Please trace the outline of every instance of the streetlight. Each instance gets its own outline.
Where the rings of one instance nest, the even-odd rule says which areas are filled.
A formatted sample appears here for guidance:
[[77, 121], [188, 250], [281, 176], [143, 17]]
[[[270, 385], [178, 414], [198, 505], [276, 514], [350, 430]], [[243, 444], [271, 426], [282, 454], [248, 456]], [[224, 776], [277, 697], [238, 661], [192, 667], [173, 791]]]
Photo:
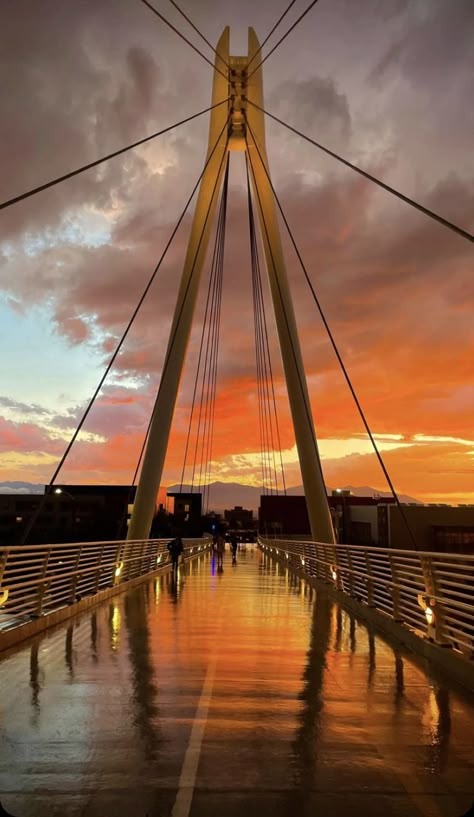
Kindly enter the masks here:
[[56, 495], [64, 495], [68, 497], [71, 501], [71, 512], [72, 516], [71, 535], [73, 537], [75, 536], [76, 524], [76, 501], [75, 497], [68, 492], [63, 489], [58, 487], [53, 490]]

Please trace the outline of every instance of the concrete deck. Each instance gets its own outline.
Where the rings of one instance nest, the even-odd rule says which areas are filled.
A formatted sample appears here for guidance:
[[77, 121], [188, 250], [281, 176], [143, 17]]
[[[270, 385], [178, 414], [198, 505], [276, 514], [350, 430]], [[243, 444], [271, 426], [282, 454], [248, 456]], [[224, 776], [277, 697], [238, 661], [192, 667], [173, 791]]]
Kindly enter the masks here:
[[326, 596], [319, 595], [280, 565], [267, 561], [249, 545], [234, 567], [227, 552], [221, 574], [208, 556], [191, 563], [175, 582], [165, 574], [21, 645], [1, 660], [0, 799], [4, 808], [16, 817], [80, 815], [87, 817], [218, 817], [284, 817], [318, 815], [325, 817], [460, 817], [474, 801], [474, 702], [467, 694], [449, 687], [414, 658], [370, 632]]

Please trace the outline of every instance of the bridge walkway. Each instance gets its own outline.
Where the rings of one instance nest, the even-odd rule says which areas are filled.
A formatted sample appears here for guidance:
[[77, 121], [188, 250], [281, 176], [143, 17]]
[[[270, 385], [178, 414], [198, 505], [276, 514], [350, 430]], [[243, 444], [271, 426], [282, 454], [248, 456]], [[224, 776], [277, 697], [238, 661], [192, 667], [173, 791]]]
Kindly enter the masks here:
[[318, 815], [326, 817], [460, 817], [474, 800], [474, 704], [467, 694], [448, 685], [401, 648], [395, 647], [306, 584], [247, 544], [234, 567], [227, 552], [221, 574], [209, 554], [188, 565], [175, 582], [170, 574], [160, 576], [13, 650], [0, 661], [1, 693], [0, 754], [1, 804], [16, 817], [80, 815], [86, 817], [216, 817]]

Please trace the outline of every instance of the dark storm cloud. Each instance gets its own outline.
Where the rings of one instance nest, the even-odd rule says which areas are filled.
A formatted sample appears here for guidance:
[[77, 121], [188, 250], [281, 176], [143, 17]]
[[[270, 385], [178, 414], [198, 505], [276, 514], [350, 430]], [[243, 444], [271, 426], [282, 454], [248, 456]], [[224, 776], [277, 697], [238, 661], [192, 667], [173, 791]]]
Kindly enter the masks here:
[[314, 77], [304, 80], [287, 80], [281, 83], [278, 89], [272, 92], [269, 96], [267, 108], [271, 112], [295, 126], [314, 135], [319, 139], [335, 139], [338, 143], [346, 141], [350, 135], [351, 119], [347, 97], [338, 91], [333, 80], [327, 77]]
[[[469, 246], [281, 129], [267, 121], [270, 162], [275, 183], [310, 274], [358, 390], [379, 430], [467, 435], [469, 426], [468, 357], [460, 353], [472, 342], [472, 264]], [[473, 115], [472, 3], [416, 0], [335, 0], [319, 4], [265, 65], [266, 108], [469, 230], [474, 210], [472, 152]], [[2, 139], [1, 198], [7, 198], [209, 105], [212, 71], [137, 1], [18, 0], [7, 8], [1, 33], [5, 80], [0, 89]], [[202, 167], [207, 140], [207, 118], [0, 214], [2, 282], [8, 304], [19, 311], [45, 305], [56, 333], [72, 344], [108, 361]], [[109, 472], [125, 476], [133, 468], [159, 380], [190, 223], [187, 216], [113, 371], [115, 380], [106, 387], [88, 419], [87, 429], [112, 440], [111, 452], [83, 441], [76, 458], [77, 474], [107, 481]], [[233, 155], [219, 365], [219, 415], [229, 424], [215, 436], [226, 453], [243, 443], [257, 446], [257, 435], [248, 429], [255, 365], [246, 203], [241, 162]], [[288, 271], [320, 433], [347, 435], [358, 429], [318, 315], [286, 237]], [[231, 24], [233, 51], [243, 53], [248, 23], [263, 37], [285, 5], [244, 0], [234, 7], [223, 0], [189, 0], [183, 6], [214, 43], [226, 23]], [[177, 415], [178, 437], [186, 429], [197, 363], [207, 276], [205, 269]], [[44, 432], [4, 426], [8, 446], [58, 452], [62, 446]], [[267, 313], [277, 389], [284, 393], [275, 325], [267, 296]], [[83, 413], [82, 403], [47, 421], [62, 429], [71, 429]], [[291, 446], [291, 424], [283, 407], [282, 437]], [[23, 409], [5, 392], [11, 411]], [[170, 6], [167, 16], [183, 28]]]
[[425, 87], [444, 86], [449, 84], [454, 74], [457, 82], [460, 78], [459, 71], [466, 63], [466, 59], [474, 55], [474, 6], [471, 0], [458, 0], [454, 3], [448, 3], [443, 0], [432, 0], [430, 2], [407, 5], [402, 34], [389, 47], [374, 67], [370, 75], [371, 80], [376, 83], [382, 83], [388, 73], [397, 72], [404, 74], [412, 81], [422, 82]]

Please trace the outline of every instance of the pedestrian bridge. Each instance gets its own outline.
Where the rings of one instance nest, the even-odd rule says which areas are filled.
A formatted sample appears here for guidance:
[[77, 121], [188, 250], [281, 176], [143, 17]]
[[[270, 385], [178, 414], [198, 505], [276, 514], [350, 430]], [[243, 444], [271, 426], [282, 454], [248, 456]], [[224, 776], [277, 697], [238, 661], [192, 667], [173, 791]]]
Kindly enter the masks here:
[[[458, 817], [466, 812], [474, 799], [473, 757], [474, 707], [471, 695], [440, 670], [341, 605], [342, 589], [319, 586], [289, 563], [297, 557], [282, 545], [243, 546], [234, 566], [227, 551], [221, 573], [209, 551], [188, 545], [189, 560], [174, 577], [170, 572], [153, 573], [135, 587], [132, 578], [125, 591], [114, 595], [4, 652], [0, 667], [2, 696], [0, 791], [3, 808], [16, 817], [41, 817], [45, 815], [96, 815], [102, 817], [177, 817], [322, 815], [332, 817], [387, 814], [408, 817]], [[11, 620], [7, 632], [17, 629]]]

